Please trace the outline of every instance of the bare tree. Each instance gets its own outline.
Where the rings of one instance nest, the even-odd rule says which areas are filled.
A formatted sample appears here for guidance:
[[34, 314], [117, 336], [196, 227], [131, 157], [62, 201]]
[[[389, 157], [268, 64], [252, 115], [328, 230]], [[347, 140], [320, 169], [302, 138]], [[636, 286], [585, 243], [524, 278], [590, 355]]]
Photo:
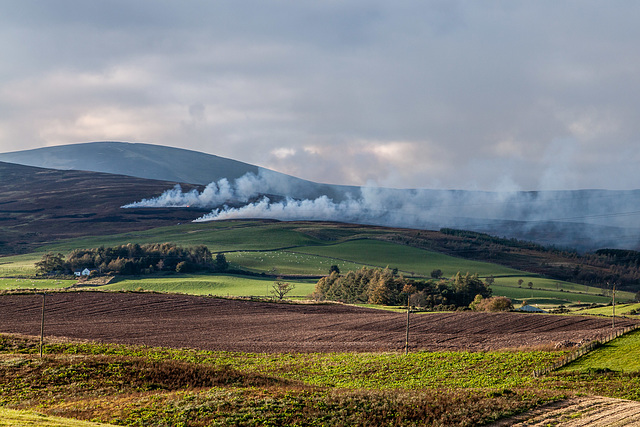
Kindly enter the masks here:
[[277, 299], [282, 300], [290, 292], [295, 289], [295, 285], [290, 283], [280, 281], [276, 281], [272, 286], [272, 290], [271, 292]]

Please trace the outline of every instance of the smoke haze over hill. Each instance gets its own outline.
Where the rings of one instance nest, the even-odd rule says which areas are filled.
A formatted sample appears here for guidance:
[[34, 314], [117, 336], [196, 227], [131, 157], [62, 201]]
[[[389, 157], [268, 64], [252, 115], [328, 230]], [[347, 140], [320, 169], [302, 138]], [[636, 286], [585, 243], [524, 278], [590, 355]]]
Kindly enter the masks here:
[[279, 188], [277, 180], [249, 173], [233, 181], [223, 179], [211, 183], [201, 192], [194, 190], [183, 192], [179, 185], [157, 197], [129, 204], [124, 208], [149, 207], [196, 207], [213, 209], [210, 213], [197, 219], [198, 222], [229, 219], [264, 218], [283, 220], [312, 220], [335, 221], [410, 228], [433, 229], [448, 227], [474, 230], [502, 236], [529, 239], [543, 243], [586, 249], [601, 247], [638, 247], [640, 230], [636, 224], [640, 211], [640, 191], [615, 191], [597, 190], [530, 192], [480, 192], [414, 189], [405, 190], [370, 187], [362, 187], [343, 192], [340, 201], [326, 195], [303, 199], [286, 196], [286, 188]]

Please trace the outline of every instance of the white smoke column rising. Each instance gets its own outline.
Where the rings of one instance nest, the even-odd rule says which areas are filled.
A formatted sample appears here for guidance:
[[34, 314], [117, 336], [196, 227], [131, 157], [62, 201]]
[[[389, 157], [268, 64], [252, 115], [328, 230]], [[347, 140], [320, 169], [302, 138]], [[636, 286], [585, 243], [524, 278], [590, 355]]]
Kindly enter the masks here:
[[171, 189], [166, 191], [161, 195], [155, 198], [147, 199], [125, 205], [121, 208], [158, 207], [194, 207], [209, 208], [217, 206], [233, 201], [245, 203], [252, 197], [256, 197], [265, 186], [261, 179], [254, 175], [249, 173], [234, 181], [233, 187], [225, 177], [216, 182], [210, 182], [201, 193], [194, 189], [188, 192], [183, 192], [181, 187], [178, 183]]

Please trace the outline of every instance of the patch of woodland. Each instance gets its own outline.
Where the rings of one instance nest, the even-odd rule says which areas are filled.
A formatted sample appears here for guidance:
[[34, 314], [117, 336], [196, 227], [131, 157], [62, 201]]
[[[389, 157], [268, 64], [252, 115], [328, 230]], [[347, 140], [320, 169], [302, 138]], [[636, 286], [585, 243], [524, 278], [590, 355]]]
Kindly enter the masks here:
[[87, 249], [76, 249], [71, 252], [66, 259], [63, 253], [54, 254], [50, 252], [43, 255], [42, 259], [34, 265], [38, 274], [51, 274], [66, 275], [86, 269], [93, 271], [97, 274], [113, 274], [136, 275], [167, 271], [185, 273], [201, 271], [218, 272], [226, 271], [229, 265], [223, 253], [216, 254], [215, 260], [206, 245], [199, 245], [188, 247], [182, 247], [172, 243], [148, 244], [130, 244], [125, 245]]

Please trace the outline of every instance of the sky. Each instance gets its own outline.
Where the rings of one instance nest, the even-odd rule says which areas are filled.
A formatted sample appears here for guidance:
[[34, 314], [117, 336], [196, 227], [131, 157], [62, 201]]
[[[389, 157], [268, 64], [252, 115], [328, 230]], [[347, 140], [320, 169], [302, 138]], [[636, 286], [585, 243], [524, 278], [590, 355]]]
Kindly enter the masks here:
[[481, 190], [640, 189], [640, 119], [640, 59], [637, 44], [640, 39], [640, 1], [569, 1], [343, 0], [305, 1], [295, 0], [171, 1], [167, 0], [0, 0], [0, 152], [92, 141], [144, 142], [196, 150], [246, 162], [317, 182], [390, 187]]

